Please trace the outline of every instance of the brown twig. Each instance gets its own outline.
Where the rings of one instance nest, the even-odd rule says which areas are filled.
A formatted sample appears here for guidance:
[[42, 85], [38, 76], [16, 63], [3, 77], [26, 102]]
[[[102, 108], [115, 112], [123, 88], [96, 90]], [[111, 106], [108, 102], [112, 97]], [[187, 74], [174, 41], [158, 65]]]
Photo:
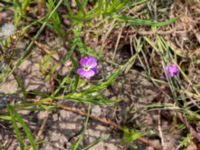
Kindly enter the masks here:
[[[95, 121], [99, 122], [104, 125], [107, 126], [111, 127], [112, 128], [121, 132], [123, 132], [123, 128], [119, 125], [118, 125], [114, 122], [106, 118], [99, 118], [92, 115], [90, 115], [89, 118]], [[87, 117], [87, 113], [83, 111], [77, 109], [73, 107], [68, 107], [63, 105], [50, 102], [46, 102], [42, 104], [46, 105], [50, 105], [53, 106], [57, 108], [64, 109], [64, 110], [72, 112], [80, 115], [85, 117], [86, 115]], [[144, 144], [145, 144], [155, 149], [156, 150], [163, 150], [162, 146], [158, 146], [154, 145], [151, 141], [144, 137], [141, 137], [137, 139]], [[46, 121], [44, 120], [43, 124], [42, 124], [38, 133], [37, 136], [40, 136], [42, 133], [47, 120], [46, 118]], [[30, 101], [36, 103], [37, 103], [41, 100], [31, 99], [27, 99]], [[7, 112], [7, 109], [4, 109], [1, 111], [6, 112]], [[16, 109], [19, 110], [19, 109], [20, 108]]]
[[[36, 137], [36, 141], [38, 141], [43, 132], [49, 116], [49, 113], [47, 113], [47, 114], [42, 122], [42, 123]], [[54, 88], [54, 81], [52, 76], [51, 81], [51, 91], [53, 94]]]
[[[99, 118], [92, 115], [90, 115], [89, 118], [95, 121], [99, 122], [104, 125], [107, 126], [111, 127], [112, 128], [121, 132], [123, 132], [123, 128], [119, 125], [118, 125], [114, 122], [106, 118]], [[51, 102], [46, 102], [42, 104], [46, 105], [50, 105], [53, 106], [57, 108], [64, 109], [64, 110], [72, 112], [80, 115], [85, 117], [86, 115], [87, 117], [87, 113], [78, 109], [77, 109], [73, 107], [69, 107], [59, 104]], [[151, 141], [146, 138], [142, 137], [141, 136], [138, 140], [143, 143], [155, 149], [156, 150], [163, 150], [162, 146], [155, 146]], [[37, 103], [41, 101], [37, 99], [29, 99], [29, 101], [31, 101], [35, 103]]]
[[[40, 49], [47, 54], [50, 54], [51, 52], [45, 45], [37, 41], [32, 39], [29, 35], [25, 33], [24, 36], [30, 40], [33, 41], [36, 46]], [[59, 59], [58, 55], [54, 54], [50, 56], [57, 62], [61, 61], [60, 60], [60, 57]], [[66, 63], [64, 64], [67, 69], [71, 64], [71, 62]]]
[[49, 115], [48, 113], [47, 115], [42, 122], [42, 123], [36, 137], [36, 141], [38, 141], [43, 132], [48, 119]]
[[[37, 41], [32, 39], [29, 35], [25, 33], [24, 36], [30, 40], [33, 41], [36, 46], [42, 50], [47, 54], [50, 54], [51, 53], [49, 49], [43, 44]], [[56, 61], [59, 61], [59, 57], [58, 56], [54, 54], [53, 56], [52, 54], [52, 58]]]
[[159, 113], [158, 118], [158, 129], [161, 140], [161, 143], [164, 150], [165, 148], [165, 144], [162, 130], [161, 125], [161, 110], [159, 110], [158, 113]]
[[[104, 118], [99, 118], [92, 115], [88, 116], [93, 120], [99, 122], [104, 125], [108, 126], [116, 130], [123, 132], [123, 128], [112, 121], [108, 119]], [[87, 116], [87, 113], [85, 112], [72, 107], [68, 107], [60, 104], [52, 103], [45, 103], [45, 105], [49, 105], [54, 106], [58, 108], [63, 109], [67, 111], [68, 111], [78, 114], [82, 116]], [[143, 137], [140, 137], [138, 140], [143, 143], [155, 149], [156, 150], [163, 150], [161, 146], [158, 146], [160, 147], [154, 145], [151, 141]]]
[[177, 31], [174, 29], [169, 29], [171, 30], [162, 31], [164, 30], [152, 31], [143, 31], [139, 30], [137, 33], [141, 35], [152, 35], [156, 34], [160, 35], [164, 35], [173, 34], [171, 33], [176, 34], [183, 34], [191, 31]]

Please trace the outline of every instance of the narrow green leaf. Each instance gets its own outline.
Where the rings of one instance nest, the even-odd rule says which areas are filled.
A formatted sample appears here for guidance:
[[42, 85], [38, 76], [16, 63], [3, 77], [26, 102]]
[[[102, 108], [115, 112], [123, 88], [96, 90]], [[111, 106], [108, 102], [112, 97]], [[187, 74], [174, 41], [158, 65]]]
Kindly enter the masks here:
[[91, 106], [89, 103], [87, 115], [86, 119], [84, 123], [84, 127], [82, 132], [79, 138], [75, 143], [74, 145], [73, 143], [72, 150], [76, 150], [80, 147], [79, 146], [83, 140], [84, 138], [85, 131], [87, 130], [88, 124], [89, 119], [91, 110]]
[[55, 108], [55, 106], [42, 105], [40, 105], [38, 106], [42, 108], [42, 110], [50, 111], [53, 111]]
[[109, 137], [109, 135], [105, 135], [95, 141], [84, 148], [81, 150], [88, 150], [99, 143], [108, 139]]
[[124, 22], [123, 23], [125, 22], [129, 24], [130, 25], [136, 25], [151, 26], [160, 27], [169, 25], [175, 22], [179, 19], [179, 17], [173, 18], [170, 19], [163, 22], [156, 22], [152, 20], [147, 20], [134, 18], [132, 17], [124, 16], [114, 15], [113, 18], [120, 22]]
[[11, 116], [11, 121], [16, 135], [17, 139], [18, 140], [20, 145], [20, 149], [23, 150], [25, 149], [23, 140], [22, 135], [17, 125], [16, 119], [16, 115], [13, 110], [12, 106], [8, 105], [8, 109]]
[[94, 86], [92, 86], [81, 93], [82, 95], [95, 92], [106, 88], [108, 86], [112, 84], [120, 74], [122, 70], [121, 68], [117, 70], [106, 80], [106, 81]]
[[84, 138], [84, 134], [82, 133], [79, 137], [79, 139], [73, 144], [72, 145], [72, 146], [71, 150], [78, 150], [79, 146], [83, 140]]
[[83, 9], [85, 9], [88, 3], [88, 0], [84, 0], [83, 4], [81, 5], [83, 5]]
[[144, 135], [145, 134], [137, 131], [131, 130], [129, 130], [129, 129], [125, 127], [123, 130], [124, 134], [124, 136], [122, 142], [125, 143], [131, 143]]
[[16, 82], [17, 80], [18, 85], [21, 89], [21, 90], [23, 94], [25, 98], [27, 94], [26, 92], [26, 88], [25, 88], [23, 80], [18, 76], [15, 76]]
[[[8, 108], [12, 117], [13, 118], [14, 116], [14, 119], [12, 119], [12, 122], [15, 124], [13, 124], [17, 134], [18, 134], [20, 143], [22, 144], [19, 145], [23, 144], [21, 142], [22, 138], [20, 135], [21, 135], [17, 126], [16, 121], [18, 121], [21, 125], [30, 143], [32, 148], [34, 149], [32, 150], [37, 150], [37, 147], [34, 139], [30, 130], [25, 123], [21, 117], [14, 108], [13, 106], [9, 105]], [[24, 148], [23, 146], [25, 145], [22, 145], [22, 148]]]
[[77, 5], [79, 9], [78, 15], [82, 16], [82, 18], [85, 14], [84, 8], [80, 1], [81, 0], [75, 0]]
[[29, 6], [29, 5], [31, 1], [29, 0], [23, 0], [21, 8], [23, 14], [25, 14], [28, 6]]
[[12, 117], [10, 116], [0, 116], [0, 119], [5, 120], [12, 121]]
[[14, 14], [14, 18], [15, 26], [17, 26], [18, 25], [22, 15], [21, 12], [20, 8], [20, 4], [19, 0], [13, 0], [13, 4], [15, 12]]
[[[56, 31], [61, 38], [64, 38], [65, 37], [65, 33], [62, 27], [60, 18], [58, 13], [57, 12], [56, 10], [53, 14], [51, 19], [53, 23], [53, 26]], [[47, 3], [49, 13], [53, 12], [52, 11], [55, 7], [54, 1], [52, 0], [48, 0], [48, 5]]]
[[69, 13], [69, 16], [73, 16], [73, 12], [71, 8], [68, 0], [64, 0], [64, 5], [66, 6]]

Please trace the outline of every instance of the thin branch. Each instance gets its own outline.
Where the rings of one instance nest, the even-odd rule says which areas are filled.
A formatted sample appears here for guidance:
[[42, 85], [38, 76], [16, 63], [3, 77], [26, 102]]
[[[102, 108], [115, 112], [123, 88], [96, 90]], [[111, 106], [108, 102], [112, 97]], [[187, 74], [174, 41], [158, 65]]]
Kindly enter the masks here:
[[49, 115], [48, 113], [47, 116], [45, 116], [44, 120], [43, 120], [39, 130], [36, 137], [36, 141], [38, 141], [41, 135], [43, 134], [45, 126], [47, 122]]
[[[99, 122], [104, 125], [108, 126], [116, 130], [123, 132], [123, 128], [122, 127], [118, 125], [114, 122], [106, 118], [99, 118], [92, 115], [90, 115], [89, 118], [95, 121]], [[60, 104], [52, 103], [45, 103], [45, 105], [49, 105], [54, 106], [58, 108], [63, 109], [67, 111], [68, 111], [78, 114], [82, 116], [87, 116], [87, 113], [78, 109], [77, 109], [73, 107], [68, 107]], [[155, 149], [156, 150], [163, 150], [161, 146], [156, 146], [149, 140], [143, 137], [140, 137], [138, 140], [143, 143]]]
[[161, 140], [162, 147], [165, 149], [165, 144], [162, 130], [161, 125], [161, 110], [159, 110], [158, 121], [158, 129]]

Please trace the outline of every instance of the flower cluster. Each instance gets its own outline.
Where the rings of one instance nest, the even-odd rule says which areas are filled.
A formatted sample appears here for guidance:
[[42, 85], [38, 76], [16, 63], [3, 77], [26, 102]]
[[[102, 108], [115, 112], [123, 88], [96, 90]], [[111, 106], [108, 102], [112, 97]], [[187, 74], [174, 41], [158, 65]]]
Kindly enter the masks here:
[[97, 62], [96, 58], [92, 57], [86, 57], [88, 56], [81, 58], [80, 62], [81, 68], [78, 69], [77, 72], [80, 76], [80, 77], [88, 79], [88, 80], [95, 75], [96, 75], [97, 71]]

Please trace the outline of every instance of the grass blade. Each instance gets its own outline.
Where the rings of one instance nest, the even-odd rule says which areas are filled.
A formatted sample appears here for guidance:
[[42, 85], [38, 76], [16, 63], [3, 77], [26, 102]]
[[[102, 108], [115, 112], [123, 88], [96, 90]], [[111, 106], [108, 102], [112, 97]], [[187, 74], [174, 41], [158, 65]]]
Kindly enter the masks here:
[[91, 107], [91, 105], [89, 105], [88, 110], [87, 116], [85, 121], [83, 130], [79, 138], [72, 146], [72, 150], [76, 150], [80, 147], [79, 146], [83, 140], [84, 139], [84, 135], [87, 128], [90, 115]]
[[110, 85], [114, 82], [121, 72], [122, 71], [121, 68], [119, 69], [112, 74], [106, 81], [99, 84], [95, 86], [92, 86], [86, 90], [82, 92], [82, 95], [95, 92], [101, 90], [105, 89], [106, 87]]
[[19, 0], [13, 0], [13, 4], [15, 12], [14, 15], [14, 21], [16, 26], [17, 26], [21, 18], [22, 14], [21, 13]]
[[29, 5], [31, 1], [29, 0], [24, 0], [22, 4], [21, 9], [22, 13], [25, 14], [28, 6], [29, 6]]
[[30, 143], [32, 148], [34, 149], [32, 150], [37, 150], [37, 147], [34, 139], [30, 130], [25, 123], [21, 117], [14, 108], [14, 106], [13, 108], [10, 104], [8, 107], [10, 113], [12, 117], [12, 121], [14, 128], [16, 132], [16, 134], [20, 143], [20, 147], [24, 149], [24, 145], [23, 143], [21, 134], [18, 127], [16, 123], [16, 121], [20, 123]]
[[98, 139], [84, 148], [81, 150], [88, 150], [99, 143], [108, 139], [109, 137], [109, 135], [104, 135], [104, 136]]
[[22, 135], [17, 125], [16, 118], [16, 113], [13, 112], [13, 107], [9, 105], [8, 104], [8, 109], [11, 116], [11, 121], [16, 135], [17, 139], [18, 140], [20, 145], [20, 149], [22, 150], [26, 149], [24, 148], [24, 144], [23, 140]]
[[[52, 15], [51, 19], [53, 23], [53, 26], [57, 33], [61, 38], [64, 38], [65, 37], [65, 33], [63, 29], [62, 30], [61, 22], [60, 18], [56, 10]], [[53, 12], [52, 11], [55, 7], [54, 1], [52, 0], [48, 0], [48, 5], [47, 3], [49, 13]]]
[[138, 25], [151, 26], [160, 27], [169, 25], [175, 22], [179, 19], [179, 17], [173, 18], [170, 19], [163, 22], [156, 22], [152, 20], [147, 20], [139, 19], [131, 17], [125, 16], [114, 15], [113, 18], [120, 22], [124, 22], [123, 23], [125, 22], [130, 25]]

